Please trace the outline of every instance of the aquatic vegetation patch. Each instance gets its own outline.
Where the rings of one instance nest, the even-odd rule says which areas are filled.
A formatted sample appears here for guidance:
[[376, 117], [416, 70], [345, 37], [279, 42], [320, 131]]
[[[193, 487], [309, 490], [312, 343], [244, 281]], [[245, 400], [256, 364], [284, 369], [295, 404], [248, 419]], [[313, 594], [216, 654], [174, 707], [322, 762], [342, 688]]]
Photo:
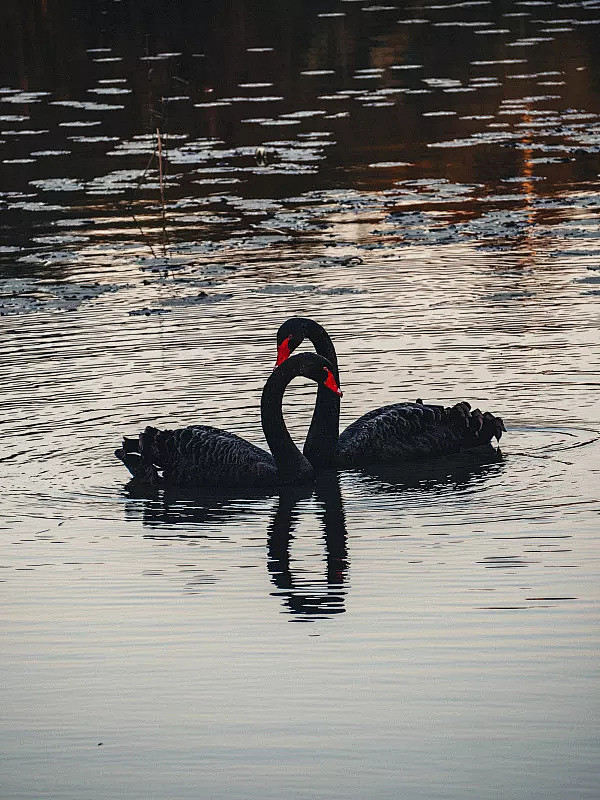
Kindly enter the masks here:
[[44, 150], [40, 151], [33, 151], [30, 155], [33, 157], [56, 157], [71, 154], [72, 151], [68, 150]]
[[100, 95], [118, 95], [131, 94], [132, 90], [128, 88], [118, 87], [114, 86], [103, 86], [105, 87], [100, 87], [88, 89], [88, 92]]
[[[128, 190], [135, 190], [143, 188], [155, 189], [159, 188], [158, 178], [158, 174], [156, 170], [129, 169], [127, 170], [117, 170], [96, 178], [86, 184], [85, 189], [87, 193], [101, 194], [108, 193], [118, 193]], [[175, 180], [175, 176], [165, 176], [164, 181], [169, 182]]]
[[0, 279], [0, 316], [45, 311], [73, 311], [79, 308], [84, 301], [89, 301], [108, 293], [116, 292], [124, 286], [119, 285], [95, 282], [87, 283], [54, 282], [13, 278]]
[[78, 143], [86, 144], [105, 143], [111, 143], [117, 141], [119, 141], [119, 137], [107, 136], [71, 136], [67, 137], [70, 141]]
[[30, 184], [43, 191], [53, 191], [66, 192], [79, 191], [84, 189], [84, 183], [78, 179], [72, 178], [50, 178], [46, 179], [29, 181]]
[[65, 101], [53, 101], [49, 104], [52, 105], [73, 108], [89, 111], [108, 111], [121, 110], [125, 108], [125, 105], [109, 104], [92, 101], [63, 100]]
[[41, 202], [23, 202], [11, 203], [7, 206], [9, 210], [20, 210], [30, 212], [61, 212], [69, 210], [61, 205], [53, 205], [44, 203], [40, 201]]
[[45, 235], [32, 237], [32, 242], [40, 244], [53, 245], [57, 245], [78, 244], [89, 240], [90, 236], [67, 234], [56, 235], [49, 234]]
[[26, 92], [18, 90], [8, 90], [12, 93], [2, 94], [0, 91], [0, 102], [28, 105], [41, 102], [43, 98], [50, 96], [51, 92], [44, 91], [30, 92]]
[[165, 314], [170, 312], [170, 309], [166, 309], [157, 307], [153, 308], [147, 307], [142, 307], [144, 308], [129, 310], [128, 313], [131, 316], [147, 316], [160, 315]]
[[49, 130], [36, 130], [20, 129], [18, 130], [1, 130], [0, 135], [5, 136], [35, 136], [47, 134], [49, 133]]

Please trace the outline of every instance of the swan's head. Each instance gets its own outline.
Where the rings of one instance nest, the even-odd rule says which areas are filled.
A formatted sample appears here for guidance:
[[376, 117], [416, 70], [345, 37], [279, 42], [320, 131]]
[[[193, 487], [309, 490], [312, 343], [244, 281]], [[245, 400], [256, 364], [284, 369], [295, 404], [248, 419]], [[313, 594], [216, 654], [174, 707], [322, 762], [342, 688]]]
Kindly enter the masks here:
[[278, 366], [288, 359], [292, 353], [302, 342], [306, 335], [306, 331], [305, 320], [299, 317], [294, 317], [285, 321], [280, 327], [277, 333], [277, 359], [276, 366]]
[[333, 374], [333, 367], [329, 361], [323, 357], [313, 353], [301, 353], [289, 359], [287, 368], [297, 375], [300, 375], [316, 382], [319, 386], [323, 386], [341, 398], [343, 395]]
[[280, 366], [302, 342], [307, 334], [306, 326], [310, 321], [300, 317], [292, 317], [284, 322], [280, 327], [277, 333], [277, 357], [276, 366]]

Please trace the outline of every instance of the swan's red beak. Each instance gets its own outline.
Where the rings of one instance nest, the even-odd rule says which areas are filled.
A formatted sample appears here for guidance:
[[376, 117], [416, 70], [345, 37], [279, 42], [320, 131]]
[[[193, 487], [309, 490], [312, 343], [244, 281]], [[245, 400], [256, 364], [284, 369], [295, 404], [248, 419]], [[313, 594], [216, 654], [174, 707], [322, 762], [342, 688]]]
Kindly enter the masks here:
[[278, 347], [277, 356], [276, 367], [280, 366], [283, 362], [287, 360], [291, 354], [291, 350], [289, 344], [292, 337], [288, 336]]
[[327, 378], [324, 385], [340, 397], [344, 395], [343, 394], [338, 385], [333, 374], [329, 369], [325, 368], [327, 373]]

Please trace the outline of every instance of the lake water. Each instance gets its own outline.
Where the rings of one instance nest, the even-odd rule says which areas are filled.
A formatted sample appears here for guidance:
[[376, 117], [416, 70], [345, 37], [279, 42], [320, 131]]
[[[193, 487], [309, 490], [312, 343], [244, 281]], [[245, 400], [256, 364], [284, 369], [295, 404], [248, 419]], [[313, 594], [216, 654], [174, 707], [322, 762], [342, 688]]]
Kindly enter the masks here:
[[[371, 2], [75, 2], [4, 0], [0, 16], [0, 321], [3, 357], [0, 409], [2, 706], [0, 780], [2, 800], [156, 800], [277, 798], [597, 800], [600, 782], [598, 735], [600, 362], [600, 47], [600, 2], [482, 2], [376, 5]], [[325, 477], [310, 491], [243, 497], [133, 493], [113, 449], [143, 427], [214, 423], [264, 446], [259, 415], [260, 391], [275, 362], [277, 327], [295, 313], [325, 324], [337, 347], [343, 387], [342, 427], [377, 404], [418, 398], [448, 405], [464, 399], [503, 416], [507, 429], [499, 450], [412, 465], [371, 475], [353, 471]], [[314, 384], [295, 382], [284, 398], [287, 427], [302, 442], [314, 402]]]

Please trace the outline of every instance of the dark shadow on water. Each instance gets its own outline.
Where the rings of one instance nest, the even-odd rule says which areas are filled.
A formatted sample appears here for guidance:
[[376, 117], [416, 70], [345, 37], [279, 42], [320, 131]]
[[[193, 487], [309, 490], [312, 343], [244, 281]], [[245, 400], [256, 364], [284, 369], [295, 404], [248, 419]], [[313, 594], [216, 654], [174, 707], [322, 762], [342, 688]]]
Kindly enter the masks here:
[[[234, 494], [215, 490], [201, 490], [153, 487], [146, 483], [139, 482], [134, 479], [125, 486], [123, 492], [125, 497], [131, 501], [126, 504], [126, 514], [128, 518], [138, 519], [140, 512], [140, 501], [143, 501], [142, 510], [142, 524], [156, 531], [152, 533], [145, 534], [146, 538], [169, 539], [190, 539], [205, 538], [204, 534], [198, 530], [196, 526], [213, 526], [235, 520], [252, 513], [261, 501], [267, 500], [273, 493], [257, 490], [236, 490]], [[180, 531], [177, 526], [192, 526], [190, 530]], [[305, 487], [306, 496], [311, 495], [311, 487]], [[208, 538], [223, 538], [213, 533]]]
[[466, 488], [477, 478], [482, 478], [506, 461], [499, 448], [490, 445], [448, 456], [400, 465], [377, 466], [372, 469], [358, 471], [361, 481], [373, 494], [395, 494], [416, 490], [420, 490], [435, 494], [452, 489], [458, 491]]
[[[280, 597], [285, 611], [296, 620], [322, 619], [346, 612], [345, 601], [349, 588], [348, 576], [349, 562], [344, 504], [340, 488], [340, 475], [334, 471], [320, 474], [314, 487], [291, 487], [280, 491], [270, 515], [267, 531], [267, 569], [274, 587], [273, 596]], [[201, 540], [216, 541], [227, 539], [226, 525], [238, 526], [255, 514], [265, 515], [264, 504], [269, 495], [257, 492], [238, 493], [234, 496], [212, 492], [180, 493], [137, 486], [133, 480], [124, 491], [129, 500], [125, 507], [126, 516], [132, 520], [141, 518], [147, 531], [143, 537], [166, 542], [177, 540]], [[496, 472], [505, 460], [500, 450], [490, 447], [462, 453], [454, 456], [393, 467], [382, 467], [374, 471], [354, 473], [358, 478], [362, 491], [373, 496], [397, 496], [399, 504], [411, 492], [418, 491], [433, 499], [444, 492], [461, 491]], [[318, 562], [324, 565], [322, 575], [316, 576], [312, 567], [307, 567], [305, 558], [292, 556], [296, 528], [313, 512], [299, 504], [311, 498], [315, 499], [325, 555]]]

